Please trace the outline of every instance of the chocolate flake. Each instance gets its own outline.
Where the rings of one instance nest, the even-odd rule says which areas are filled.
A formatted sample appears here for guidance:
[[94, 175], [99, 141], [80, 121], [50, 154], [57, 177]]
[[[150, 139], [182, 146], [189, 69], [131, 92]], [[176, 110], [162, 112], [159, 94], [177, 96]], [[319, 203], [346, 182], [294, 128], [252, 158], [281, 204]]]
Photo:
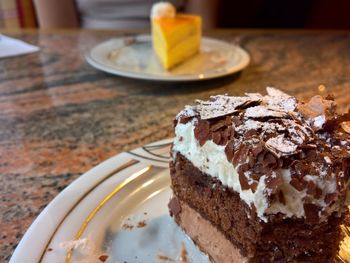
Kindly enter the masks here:
[[264, 106], [260, 106], [262, 105], [258, 106], [257, 106], [246, 109], [244, 116], [244, 117], [249, 118], [260, 118], [271, 117], [275, 117], [279, 118], [286, 117], [286, 113], [284, 112], [279, 111], [271, 110]]
[[297, 148], [298, 146], [289, 140], [284, 137], [285, 136], [281, 134], [276, 137], [271, 138], [265, 143], [265, 147], [278, 156], [292, 155], [292, 154], [296, 153]]
[[209, 101], [196, 100], [198, 104], [196, 108], [200, 114], [202, 120], [211, 119], [224, 116], [237, 112], [237, 108], [242, 105], [252, 100], [248, 97], [233, 97], [225, 95], [218, 95], [216, 96], [212, 96]]
[[158, 255], [158, 259], [161, 260], [163, 260], [169, 262], [175, 262], [175, 260], [167, 256], [162, 255]]
[[261, 142], [255, 146], [252, 150], [252, 153], [254, 157], [257, 157], [264, 149], [264, 144]]
[[305, 183], [304, 181], [299, 179], [295, 177], [296, 178], [292, 178], [290, 182], [290, 186], [291, 184], [296, 190], [301, 191], [305, 189], [306, 187]]
[[249, 190], [250, 188], [250, 184], [249, 186], [248, 180], [245, 175], [244, 172], [240, 171], [242, 172], [239, 172], [239, 180], [241, 187], [242, 190]]
[[242, 163], [246, 162], [249, 150], [249, 146], [248, 146], [245, 144], [241, 144], [240, 148], [235, 152], [232, 161], [233, 165], [236, 166], [240, 163]]
[[219, 145], [221, 141], [221, 133], [219, 132], [214, 132], [212, 135], [212, 139], [214, 143]]
[[122, 225], [122, 228], [126, 230], [131, 230], [135, 227], [133, 225], [127, 224], [126, 223]]
[[318, 223], [319, 219], [319, 215], [318, 214], [320, 210], [320, 206], [319, 208], [317, 205], [309, 203], [306, 203], [303, 205], [306, 219], [306, 222], [313, 224], [314, 224]]
[[139, 222], [138, 221], [137, 228], [142, 228], [146, 226], [146, 222], [147, 221], [143, 220]]
[[209, 122], [205, 120], [199, 120], [195, 127], [194, 132], [195, 137], [198, 141], [201, 147], [202, 146], [203, 146], [207, 140], [209, 135]]
[[282, 184], [283, 186], [283, 180], [281, 176], [273, 171], [271, 175], [266, 177], [265, 179], [265, 183], [268, 188], [270, 189], [272, 194], [277, 193], [277, 192]]
[[331, 194], [326, 194], [325, 196], [325, 200], [326, 204], [330, 204], [332, 201], [336, 200], [337, 194], [335, 193], [329, 193]]
[[101, 255], [99, 258], [100, 261], [103, 262], [107, 261], [107, 260], [109, 256], [107, 255]]
[[188, 253], [184, 244], [183, 242], [182, 245], [179, 260], [180, 258], [180, 263], [189, 263], [188, 256], [187, 258], [188, 254]]
[[232, 161], [234, 154], [234, 141], [232, 140], [228, 142], [225, 148], [225, 153], [228, 161], [231, 162], [232, 162]]
[[306, 186], [307, 192], [307, 194], [312, 195], [314, 196], [316, 193], [316, 184], [312, 181], [308, 181]]
[[180, 124], [181, 123], [186, 123], [182, 121], [181, 120], [182, 119], [189, 119], [198, 115], [196, 108], [196, 106], [185, 105], [184, 111], [183, 109], [176, 117], [177, 120], [180, 120]]

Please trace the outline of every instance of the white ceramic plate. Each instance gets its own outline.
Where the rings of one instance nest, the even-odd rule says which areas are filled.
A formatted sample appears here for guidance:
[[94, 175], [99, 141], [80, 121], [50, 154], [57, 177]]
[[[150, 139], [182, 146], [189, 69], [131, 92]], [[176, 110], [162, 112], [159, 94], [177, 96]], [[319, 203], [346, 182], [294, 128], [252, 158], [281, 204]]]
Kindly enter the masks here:
[[180, 262], [181, 255], [186, 251], [188, 262], [209, 262], [208, 257], [201, 253], [176, 225], [168, 214], [167, 204], [171, 195], [168, 163], [169, 157], [169, 148], [172, 140], [163, 140], [116, 156], [104, 162], [87, 172], [61, 192], [43, 211], [31, 226], [19, 244], [10, 261], [18, 263], [45, 262], [51, 263], [62, 262], [102, 262], [103, 256], [108, 256], [106, 262], [172, 262]]
[[239, 47], [222, 41], [209, 38], [202, 38], [200, 53], [185, 62], [175, 67], [169, 71], [164, 70], [154, 53], [152, 49], [152, 43], [149, 35], [140, 35], [133, 37], [126, 37], [111, 39], [96, 46], [87, 54], [86, 58], [89, 64], [98, 69], [113, 74], [132, 78], [162, 81], [188, 81], [210, 79], [225, 76], [240, 71], [249, 64], [250, 58], [247, 52]]
[[[101, 262], [108, 255], [106, 262], [112, 263], [121, 262], [209, 262], [208, 258], [198, 250], [192, 242], [176, 225], [168, 214], [167, 204], [171, 194], [168, 164], [169, 156], [169, 150], [172, 140], [168, 139], [147, 145], [132, 151], [123, 153], [111, 158], [90, 170], [75, 181], [57, 196], [43, 211], [33, 223], [19, 244], [12, 257], [10, 263], [17, 263], [46, 262], [50, 263], [75, 262]], [[339, 260], [343, 262], [350, 262], [350, 241], [348, 229], [344, 228], [346, 237], [342, 244]], [[183, 260], [184, 251], [186, 251], [188, 261]]]

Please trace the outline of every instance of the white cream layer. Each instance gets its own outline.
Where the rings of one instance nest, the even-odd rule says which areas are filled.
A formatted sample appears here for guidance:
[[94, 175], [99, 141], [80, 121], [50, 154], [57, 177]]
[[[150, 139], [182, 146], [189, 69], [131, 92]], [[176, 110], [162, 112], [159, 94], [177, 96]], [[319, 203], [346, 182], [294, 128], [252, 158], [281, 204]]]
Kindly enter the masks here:
[[[194, 120], [185, 124], [178, 123], [175, 129], [176, 136], [174, 141], [173, 154], [175, 159], [177, 151], [187, 158], [195, 166], [201, 171], [220, 180], [222, 184], [231, 188], [238, 193], [243, 201], [250, 206], [254, 204], [259, 218], [266, 222], [267, 218], [266, 215], [273, 214], [282, 213], [287, 217], [295, 217], [300, 218], [305, 217], [305, 213], [303, 205], [306, 198], [313, 203], [325, 208], [326, 206], [322, 197], [319, 201], [307, 194], [305, 190], [299, 191], [290, 185], [291, 176], [289, 169], [281, 169], [275, 172], [282, 174], [283, 182], [281, 189], [284, 194], [285, 200], [285, 204], [278, 202], [272, 203], [269, 207], [266, 196], [268, 189], [265, 184], [265, 176], [260, 177], [257, 189], [254, 194], [251, 190], [242, 190], [239, 180], [237, 169], [228, 161], [224, 150], [226, 146], [220, 146], [209, 140], [202, 146], [200, 146], [194, 135]], [[318, 176], [307, 176], [307, 180], [312, 180], [323, 190], [323, 194], [332, 193], [336, 191], [336, 179], [328, 181], [323, 180]], [[336, 210], [337, 206], [335, 205], [330, 210]]]

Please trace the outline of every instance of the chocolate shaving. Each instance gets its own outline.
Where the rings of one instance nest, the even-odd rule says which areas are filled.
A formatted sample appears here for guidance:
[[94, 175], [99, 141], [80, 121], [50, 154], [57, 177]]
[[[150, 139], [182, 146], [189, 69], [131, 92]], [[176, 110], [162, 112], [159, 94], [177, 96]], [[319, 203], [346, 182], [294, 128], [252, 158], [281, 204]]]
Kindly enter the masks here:
[[199, 120], [195, 127], [194, 132], [195, 137], [198, 141], [201, 147], [202, 146], [203, 146], [207, 140], [209, 135], [209, 122], [205, 120]]
[[256, 192], [258, 185], [258, 183], [256, 182], [252, 182], [254, 183], [250, 184], [250, 188], [254, 194]]
[[249, 146], [248, 146], [245, 144], [241, 144], [241, 145], [237, 151], [234, 154], [232, 161], [233, 165], [236, 166], [240, 163], [242, 163], [246, 162], [249, 150]]
[[284, 137], [284, 135], [279, 135], [276, 137], [274, 137], [267, 140], [265, 144], [265, 147], [273, 153], [278, 156], [282, 156], [295, 154], [298, 146], [289, 140]]
[[221, 132], [217, 131], [219, 132], [216, 132], [212, 133], [212, 139], [215, 144], [220, 145], [221, 140], [222, 136], [221, 138]]
[[312, 181], [308, 181], [306, 186], [307, 192], [307, 194], [314, 196], [316, 193], [316, 187], [317, 187], [315, 183]]
[[276, 158], [273, 154], [269, 153], [266, 153], [264, 156], [263, 160], [262, 161], [263, 166], [266, 167], [272, 168], [276, 168], [278, 167], [278, 163]]
[[275, 194], [283, 184], [283, 180], [281, 176], [273, 171], [272, 174], [266, 177], [265, 180], [266, 187], [267, 187], [271, 190], [271, 194]]
[[191, 120], [193, 117], [198, 116], [198, 112], [196, 111], [196, 107], [194, 106], [186, 105], [184, 110], [183, 110], [176, 116], [176, 120], [180, 121], [179, 122], [184, 124]]
[[245, 175], [243, 171], [240, 171], [239, 174], [239, 180], [241, 187], [242, 190], [249, 190], [250, 188], [250, 184], [249, 186], [248, 180]]
[[202, 120], [211, 119], [228, 115], [237, 112], [237, 108], [242, 105], [248, 102], [251, 102], [251, 99], [248, 97], [233, 97], [225, 95], [219, 95], [215, 96], [211, 96], [209, 101], [205, 101], [199, 100], [195, 101], [198, 103], [196, 109], [200, 114]]
[[336, 200], [337, 196], [337, 194], [335, 193], [329, 193], [331, 194], [326, 194], [325, 196], [325, 200], [326, 204], [330, 204], [332, 202]]
[[248, 140], [255, 136], [258, 136], [258, 133], [255, 129], [252, 129], [248, 130], [246, 133], [245, 131], [244, 138], [246, 140]]
[[290, 186], [291, 184], [296, 190], [301, 191], [305, 189], [306, 187], [305, 183], [304, 181], [297, 178], [292, 178], [290, 182]]
[[225, 120], [220, 120], [214, 124], [210, 126], [210, 130], [212, 131], [216, 131], [224, 127], [225, 127], [226, 123], [225, 124]]
[[234, 139], [235, 133], [235, 132], [232, 126], [229, 126], [225, 131], [225, 136], [226, 136], [228, 140], [230, 140]]
[[341, 126], [343, 122], [350, 122], [350, 108], [347, 113], [341, 115], [337, 115], [327, 119], [325, 124], [323, 128], [323, 130], [328, 132], [332, 132], [338, 128], [338, 126]]
[[320, 188], [316, 187], [316, 191], [315, 196], [314, 194], [315, 199], [320, 199], [322, 195], [322, 190]]
[[257, 157], [264, 149], [264, 143], [261, 142], [255, 146], [252, 150], [252, 153], [254, 157]]
[[232, 119], [232, 121], [236, 127], [237, 127], [243, 124], [243, 120], [238, 116], [233, 116]]
[[231, 162], [232, 162], [232, 160], [234, 156], [234, 141], [232, 140], [228, 142], [225, 148], [225, 153], [228, 161]]
[[107, 260], [109, 256], [107, 255], [101, 255], [99, 258], [100, 261], [103, 262], [107, 261]]
[[268, 109], [267, 107], [260, 105], [261, 106], [257, 106], [246, 109], [244, 116], [244, 117], [249, 118], [256, 118], [275, 117], [280, 118], [285, 117], [287, 116], [285, 112], [277, 111]]
[[305, 203], [303, 206], [304, 208], [306, 220], [306, 222], [311, 224], [315, 224], [319, 222], [319, 216], [318, 214], [321, 208], [316, 205], [309, 203]]

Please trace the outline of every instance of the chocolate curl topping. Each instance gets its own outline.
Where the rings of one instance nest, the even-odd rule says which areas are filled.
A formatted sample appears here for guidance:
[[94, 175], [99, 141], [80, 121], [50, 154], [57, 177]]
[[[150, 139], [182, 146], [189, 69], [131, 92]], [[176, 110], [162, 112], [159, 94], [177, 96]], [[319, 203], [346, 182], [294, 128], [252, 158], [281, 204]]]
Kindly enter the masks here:
[[331, 132], [338, 128], [340, 126], [345, 132], [350, 133], [350, 127], [349, 129], [350, 123], [350, 108], [347, 113], [341, 115], [337, 115], [330, 119], [326, 120], [326, 122], [323, 129], [324, 131]]
[[207, 140], [209, 136], [209, 122], [205, 120], [199, 120], [194, 130], [194, 133], [195, 137], [198, 141], [201, 147], [202, 146], [203, 146]]
[[316, 205], [307, 203], [305, 203], [304, 206], [304, 208], [306, 220], [307, 223], [314, 224], [318, 223], [319, 219], [319, 211], [321, 211], [321, 208]]

